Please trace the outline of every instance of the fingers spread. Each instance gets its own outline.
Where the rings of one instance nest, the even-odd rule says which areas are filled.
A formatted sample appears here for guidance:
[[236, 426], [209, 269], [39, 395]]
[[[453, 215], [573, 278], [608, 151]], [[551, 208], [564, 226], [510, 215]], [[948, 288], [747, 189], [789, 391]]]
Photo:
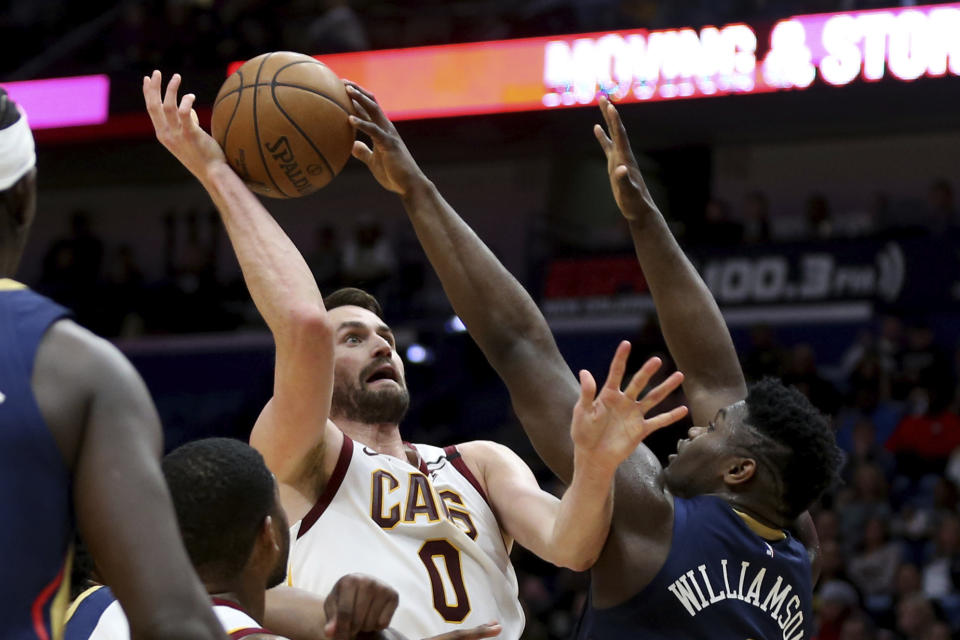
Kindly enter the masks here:
[[346, 86], [348, 94], [354, 101], [359, 103], [366, 111], [370, 115], [370, 119], [379, 125], [385, 128], [389, 128], [390, 122], [373, 96], [364, 90], [362, 90], [356, 85], [351, 83]]
[[601, 125], [595, 124], [593, 128], [593, 132], [605, 154], [609, 153], [612, 149], [613, 144]]
[[163, 111], [168, 123], [172, 126], [177, 126], [177, 95], [181, 81], [180, 74], [174, 74], [168, 84], [164, 96], [162, 104]]
[[374, 94], [357, 83], [350, 80], [344, 79], [343, 81], [346, 86], [347, 91], [350, 93], [351, 89], [356, 91], [367, 97], [371, 100], [376, 100]]
[[350, 124], [355, 128], [365, 133], [376, 141], [381, 142], [385, 141], [387, 138], [387, 134], [383, 129], [373, 122], [350, 115], [349, 120]]
[[687, 406], [682, 406], [665, 413], [663, 413], [646, 420], [645, 423], [648, 433], [655, 431], [672, 424], [678, 421], [687, 415], [688, 411]]
[[581, 389], [580, 404], [582, 408], [590, 407], [594, 400], [596, 393], [596, 383], [591, 373], [586, 370], [581, 370], [579, 373], [579, 377]]
[[161, 108], [160, 92], [159, 89], [161, 80], [159, 71], [154, 71], [151, 76], [145, 76], [143, 80], [143, 94], [147, 111], [155, 130], [163, 123]]
[[363, 163], [368, 165], [373, 158], [373, 151], [364, 143], [360, 141], [354, 141], [352, 149], [352, 155]]
[[607, 379], [603, 387], [619, 391], [622, 381], [631, 347], [630, 343], [624, 339], [618, 346], [610, 366]]
[[355, 113], [364, 119], [372, 122], [372, 118], [367, 110], [356, 100], [352, 98], [351, 102], [354, 109]]
[[661, 359], [657, 357], [652, 357], [646, 361], [642, 367], [635, 373], [624, 391], [625, 395], [632, 400], [636, 400], [641, 392], [646, 387], [654, 373], [659, 370], [662, 363]]
[[664, 381], [645, 395], [643, 399], [639, 402], [641, 410], [646, 413], [661, 402], [681, 385], [684, 379], [683, 373], [675, 372]]
[[182, 123], [185, 124], [190, 117], [195, 99], [195, 95], [191, 93], [185, 95], [181, 100], [178, 110], [180, 118]]

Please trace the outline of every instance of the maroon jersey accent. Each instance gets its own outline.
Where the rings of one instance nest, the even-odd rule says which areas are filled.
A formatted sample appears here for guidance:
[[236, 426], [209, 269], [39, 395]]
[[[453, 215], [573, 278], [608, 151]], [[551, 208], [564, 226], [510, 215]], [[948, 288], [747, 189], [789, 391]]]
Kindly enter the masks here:
[[255, 634], [265, 634], [274, 635], [265, 629], [259, 628], [248, 628], [239, 630], [229, 633], [229, 637], [234, 640], [238, 640], [247, 636]]
[[447, 459], [466, 479], [477, 491], [492, 510], [492, 506], [481, 485], [464, 461], [461, 454], [453, 444], [444, 448]]
[[342, 447], [335, 467], [323, 492], [319, 497], [314, 505], [303, 519], [297, 536], [298, 540], [313, 526], [333, 500], [345, 477], [352, 455], [354, 445], [352, 440], [344, 434]]
[[418, 461], [418, 470], [426, 476], [429, 477], [430, 475], [425, 461], [417, 448], [415, 444], [403, 440], [403, 444], [408, 448], [417, 453]]

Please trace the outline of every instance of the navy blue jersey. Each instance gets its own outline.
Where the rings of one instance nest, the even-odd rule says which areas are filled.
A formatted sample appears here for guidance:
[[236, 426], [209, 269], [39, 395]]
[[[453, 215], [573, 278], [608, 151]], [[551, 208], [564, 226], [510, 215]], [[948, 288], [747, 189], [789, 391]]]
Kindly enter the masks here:
[[[63, 640], [89, 640], [95, 632], [107, 635], [107, 623], [100, 625], [107, 609], [115, 606], [116, 599], [109, 588], [98, 584], [88, 589], [77, 598], [71, 606], [68, 612]], [[122, 631], [129, 637], [129, 631], [124, 618]], [[123, 617], [122, 610], [113, 617]], [[101, 625], [105, 629], [100, 629]]]
[[41, 414], [31, 388], [31, 381], [37, 349], [47, 329], [69, 313], [64, 308], [10, 280], [0, 279], [0, 546], [2, 574], [0, 581], [0, 618], [3, 622], [3, 637], [19, 639], [52, 638], [62, 620], [68, 594], [68, 579], [64, 579], [73, 527], [70, 474], [59, 449]]
[[606, 640], [629, 638], [648, 640], [674, 640], [680, 638], [709, 638], [716, 640], [809, 640], [813, 633], [811, 568], [807, 552], [801, 543], [788, 534], [759, 526], [734, 511], [726, 501], [714, 496], [700, 496], [692, 499], [674, 498], [674, 523], [671, 546], [666, 562], [648, 586], [624, 603], [607, 609], [597, 609], [588, 604], [577, 637], [584, 640]]

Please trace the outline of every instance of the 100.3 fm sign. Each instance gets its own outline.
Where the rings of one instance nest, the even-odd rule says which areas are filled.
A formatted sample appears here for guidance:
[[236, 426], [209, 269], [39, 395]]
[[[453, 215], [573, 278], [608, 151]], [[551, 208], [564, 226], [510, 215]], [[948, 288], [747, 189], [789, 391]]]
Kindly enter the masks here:
[[[830, 241], [732, 247], [727, 249], [692, 249], [691, 257], [717, 301], [732, 322], [766, 322], [781, 323], [867, 321], [876, 311], [891, 310], [917, 312], [960, 309], [960, 231], [939, 235], [906, 235], [895, 238], [839, 239]], [[606, 326], [616, 326], [616, 316], [628, 317], [654, 309], [648, 289], [635, 257], [629, 255], [559, 260], [549, 266], [545, 291], [544, 309], [550, 320], [575, 327], [581, 319], [585, 328], [595, 323], [590, 319], [604, 316]]]

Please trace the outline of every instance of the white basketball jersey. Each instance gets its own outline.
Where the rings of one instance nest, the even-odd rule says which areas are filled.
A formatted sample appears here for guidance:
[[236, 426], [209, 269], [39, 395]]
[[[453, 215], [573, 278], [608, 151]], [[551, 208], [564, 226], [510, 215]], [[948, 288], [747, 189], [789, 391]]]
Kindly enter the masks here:
[[420, 457], [419, 468], [392, 456], [378, 453], [344, 436], [343, 447], [326, 489], [306, 516], [291, 527], [291, 545], [287, 583], [325, 597], [339, 578], [348, 573], [365, 573], [383, 580], [399, 592], [399, 605], [390, 626], [410, 638], [424, 638], [450, 631], [499, 621], [503, 629], [500, 637], [507, 640], [520, 638], [524, 624], [516, 577], [496, 518], [478, 483], [454, 447], [441, 448], [424, 445], [413, 445]]
[[[130, 640], [130, 634], [129, 625], [119, 601], [114, 599], [104, 608], [97, 621], [91, 621], [94, 626], [88, 631], [77, 629], [71, 629], [68, 622], [68, 638], [79, 638], [82, 634], [85, 640]], [[223, 628], [232, 640], [236, 640], [252, 634], [270, 634], [267, 630], [261, 628], [259, 624], [236, 604], [229, 601], [213, 597], [213, 609]]]

